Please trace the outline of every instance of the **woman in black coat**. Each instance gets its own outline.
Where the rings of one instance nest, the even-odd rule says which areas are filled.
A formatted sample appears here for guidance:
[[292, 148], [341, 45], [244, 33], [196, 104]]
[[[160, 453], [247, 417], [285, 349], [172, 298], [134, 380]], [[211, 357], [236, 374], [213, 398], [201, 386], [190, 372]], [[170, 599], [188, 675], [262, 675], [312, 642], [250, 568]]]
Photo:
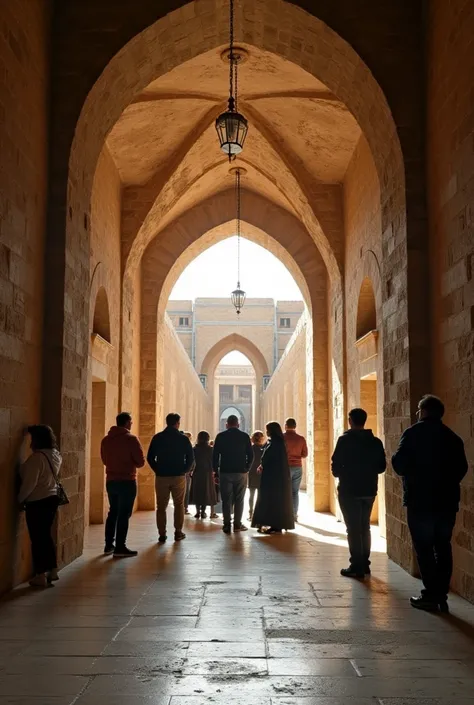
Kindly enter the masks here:
[[294, 516], [292, 498], [291, 479], [287, 454], [281, 427], [277, 422], [272, 422], [267, 425], [266, 429], [269, 440], [263, 451], [261, 469], [261, 483], [256, 506], [253, 516], [252, 526], [257, 528], [270, 527], [265, 533], [281, 533], [283, 529], [294, 529]]
[[261, 464], [261, 460], [265, 443], [265, 438], [263, 432], [258, 430], [254, 432], [251, 437], [253, 454], [253, 460], [249, 470], [248, 477], [249, 499], [249, 521], [252, 521], [255, 503], [255, 496], [260, 487], [261, 481], [261, 474], [257, 471]]
[[196, 513], [195, 518], [207, 518], [206, 509], [208, 505], [212, 507], [217, 503], [216, 489], [214, 480], [213, 463], [212, 465], [213, 450], [209, 443], [210, 439], [209, 433], [205, 431], [201, 431], [198, 435], [197, 443], [194, 447], [195, 465], [192, 476], [192, 481], [190, 495], [190, 503], [196, 505]]

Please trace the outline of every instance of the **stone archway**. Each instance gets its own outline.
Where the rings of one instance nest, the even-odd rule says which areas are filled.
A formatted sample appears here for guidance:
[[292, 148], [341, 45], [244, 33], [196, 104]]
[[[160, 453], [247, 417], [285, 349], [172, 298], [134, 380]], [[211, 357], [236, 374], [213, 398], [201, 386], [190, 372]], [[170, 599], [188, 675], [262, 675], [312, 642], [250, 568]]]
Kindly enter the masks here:
[[[82, 409], [78, 409], [75, 418], [62, 412], [85, 393], [84, 381], [72, 369], [69, 361], [72, 353], [77, 368], [85, 363], [80, 341], [86, 336], [85, 316], [64, 302], [82, 301], [85, 293], [84, 275], [87, 270], [87, 244], [89, 240], [90, 197], [95, 166], [106, 135], [124, 108], [143, 87], [181, 62], [222, 45], [225, 40], [223, 29], [212, 16], [208, 34], [201, 38], [198, 20], [188, 47], [175, 34], [194, 24], [183, 8], [174, 14], [172, 23], [157, 23], [136, 37], [117, 54], [97, 81], [84, 105], [71, 152], [69, 206], [66, 211], [64, 202], [51, 215], [54, 232], [51, 237], [51, 255], [63, 241], [70, 257], [59, 283], [47, 278], [46, 314], [55, 323], [48, 338], [46, 355], [49, 363], [45, 368], [44, 383], [47, 388], [55, 389], [52, 371], [62, 370], [62, 388], [45, 403], [45, 411], [61, 434], [67, 447], [75, 429], [81, 426]], [[321, 80], [349, 109], [356, 118], [370, 144], [380, 180], [383, 216], [382, 229], [386, 253], [397, 253], [387, 260], [384, 278], [391, 284], [384, 289], [384, 296], [392, 299], [399, 315], [399, 326], [408, 325], [408, 254], [406, 246], [405, 171], [395, 125], [385, 98], [369, 69], [351, 47], [328, 26], [293, 5], [273, 0], [271, 14], [251, 3], [242, 8], [242, 39], [293, 62]], [[388, 386], [403, 384], [410, 388], [410, 380], [400, 372], [414, 361], [419, 350], [406, 347], [401, 355], [386, 335], [387, 353], [399, 372]], [[330, 316], [342, 329], [344, 325], [342, 290], [330, 292]], [[268, 19], [276, 13], [288, 28], [288, 41], [281, 47]], [[70, 461], [80, 467], [84, 445], [71, 444]], [[133, 75], [126, 69], [132, 55], [142, 69]], [[127, 298], [123, 298], [122, 319], [131, 316]], [[323, 50], [306, 53], [303, 47], [315, 45]], [[418, 267], [410, 267], [410, 275], [416, 284]], [[414, 231], [420, 226], [414, 215], [409, 227]], [[307, 221], [317, 219], [312, 211], [305, 216]], [[64, 215], [67, 211], [66, 233], [63, 238]], [[326, 254], [330, 253], [321, 239], [319, 245]], [[339, 61], [326, 60], [334, 52]], [[340, 384], [344, 388], [344, 375], [341, 371]], [[403, 273], [392, 279], [395, 270]], [[252, 21], [246, 28], [244, 17]], [[411, 296], [416, 289], [415, 285], [410, 287]], [[415, 379], [421, 385], [423, 375]]]
[[[243, 224], [243, 233], [281, 258], [300, 285], [309, 310], [311, 322], [307, 329], [306, 368], [307, 394], [307, 417], [308, 443], [314, 471], [308, 478], [310, 499], [318, 510], [325, 511], [329, 509], [329, 458], [331, 446], [329, 436], [329, 409], [330, 387], [328, 357], [328, 276], [324, 263], [313, 241], [296, 218], [274, 204], [254, 194], [245, 194], [247, 219]], [[164, 414], [160, 404], [163, 398], [164, 378], [160, 362], [163, 358], [162, 337], [164, 315], [169, 294], [178, 277], [192, 257], [188, 253], [188, 248], [194, 257], [211, 245], [232, 233], [232, 222], [228, 222], [228, 213], [233, 210], [233, 193], [223, 193], [196, 206], [159, 234], [147, 250], [142, 263], [142, 292], [141, 307], [142, 319], [140, 355], [142, 396], [140, 405], [142, 414], [140, 426], [145, 445], [155, 432], [157, 420]], [[334, 361], [342, 375], [342, 318], [339, 322], [340, 342]], [[146, 477], [142, 483], [146, 492]], [[341, 409], [337, 417], [342, 418]], [[334, 404], [342, 403], [339, 398]]]

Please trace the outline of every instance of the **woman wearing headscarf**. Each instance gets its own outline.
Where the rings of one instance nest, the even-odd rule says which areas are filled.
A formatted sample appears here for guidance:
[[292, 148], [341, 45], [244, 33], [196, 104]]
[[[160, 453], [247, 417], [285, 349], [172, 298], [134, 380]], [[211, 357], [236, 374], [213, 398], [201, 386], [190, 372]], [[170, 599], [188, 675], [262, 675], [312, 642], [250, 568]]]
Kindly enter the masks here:
[[252, 521], [255, 503], [255, 496], [260, 487], [261, 480], [261, 476], [257, 469], [260, 467], [265, 441], [265, 437], [262, 431], [256, 430], [251, 437], [253, 454], [253, 460], [249, 470], [248, 477], [249, 499], [249, 521]]
[[190, 495], [190, 503], [196, 505], [196, 510], [195, 519], [207, 518], [206, 507], [211, 505], [211, 509], [217, 503], [217, 499], [212, 461], [213, 452], [209, 442], [210, 438], [208, 431], [202, 431], [198, 434], [197, 443], [194, 447], [195, 466], [193, 471]]
[[[265, 427], [269, 441], [263, 452], [260, 469], [261, 475], [261, 483], [252, 522], [252, 527], [258, 528], [265, 533], [280, 533], [284, 530], [294, 529], [294, 517], [292, 499], [291, 477], [288, 463], [288, 459], [281, 426], [276, 422], [271, 422]], [[270, 527], [264, 532], [263, 527]]]

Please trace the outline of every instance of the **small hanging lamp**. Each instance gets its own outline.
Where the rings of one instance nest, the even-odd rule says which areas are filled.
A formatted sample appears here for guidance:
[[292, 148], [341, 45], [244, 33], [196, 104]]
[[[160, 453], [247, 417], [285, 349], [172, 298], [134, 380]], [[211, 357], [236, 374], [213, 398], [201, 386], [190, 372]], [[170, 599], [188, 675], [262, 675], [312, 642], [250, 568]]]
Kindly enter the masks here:
[[241, 232], [241, 187], [240, 182], [241, 172], [239, 168], [235, 169], [236, 181], [236, 202], [237, 238], [237, 287], [231, 294], [231, 299], [236, 311], [237, 315], [241, 315], [240, 314], [245, 302], [246, 294], [241, 288], [240, 283], [240, 254]]
[[240, 53], [235, 51], [234, 44], [234, 0], [230, 0], [229, 47], [228, 57], [230, 69], [229, 74], [229, 90], [228, 109], [217, 118], [215, 123], [221, 149], [228, 157], [230, 163], [242, 151], [248, 130], [248, 123], [245, 117], [238, 112], [238, 64], [240, 60]]

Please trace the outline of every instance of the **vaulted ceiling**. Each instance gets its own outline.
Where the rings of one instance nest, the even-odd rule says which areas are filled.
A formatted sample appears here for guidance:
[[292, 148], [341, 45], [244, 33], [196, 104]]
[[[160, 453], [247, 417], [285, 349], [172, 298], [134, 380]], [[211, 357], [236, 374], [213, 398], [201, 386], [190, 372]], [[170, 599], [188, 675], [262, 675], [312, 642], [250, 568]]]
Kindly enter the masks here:
[[[315, 183], [334, 184], [342, 182], [350, 159], [361, 134], [355, 119], [347, 109], [322, 83], [293, 63], [252, 46], [243, 46], [249, 56], [239, 69], [239, 109], [249, 119], [249, 132], [243, 153], [234, 163], [248, 169], [242, 185], [293, 212], [294, 188], [285, 188], [284, 182], [297, 180], [307, 192]], [[126, 109], [108, 136], [107, 145], [125, 187], [145, 188], [156, 183], [158, 192], [164, 183], [173, 175], [173, 187], [179, 197], [167, 219], [173, 218], [206, 198], [232, 186], [227, 158], [220, 151], [214, 125], [215, 117], [225, 109], [228, 95], [228, 64], [221, 59], [222, 48], [201, 55], [179, 66], [148, 85]]]

